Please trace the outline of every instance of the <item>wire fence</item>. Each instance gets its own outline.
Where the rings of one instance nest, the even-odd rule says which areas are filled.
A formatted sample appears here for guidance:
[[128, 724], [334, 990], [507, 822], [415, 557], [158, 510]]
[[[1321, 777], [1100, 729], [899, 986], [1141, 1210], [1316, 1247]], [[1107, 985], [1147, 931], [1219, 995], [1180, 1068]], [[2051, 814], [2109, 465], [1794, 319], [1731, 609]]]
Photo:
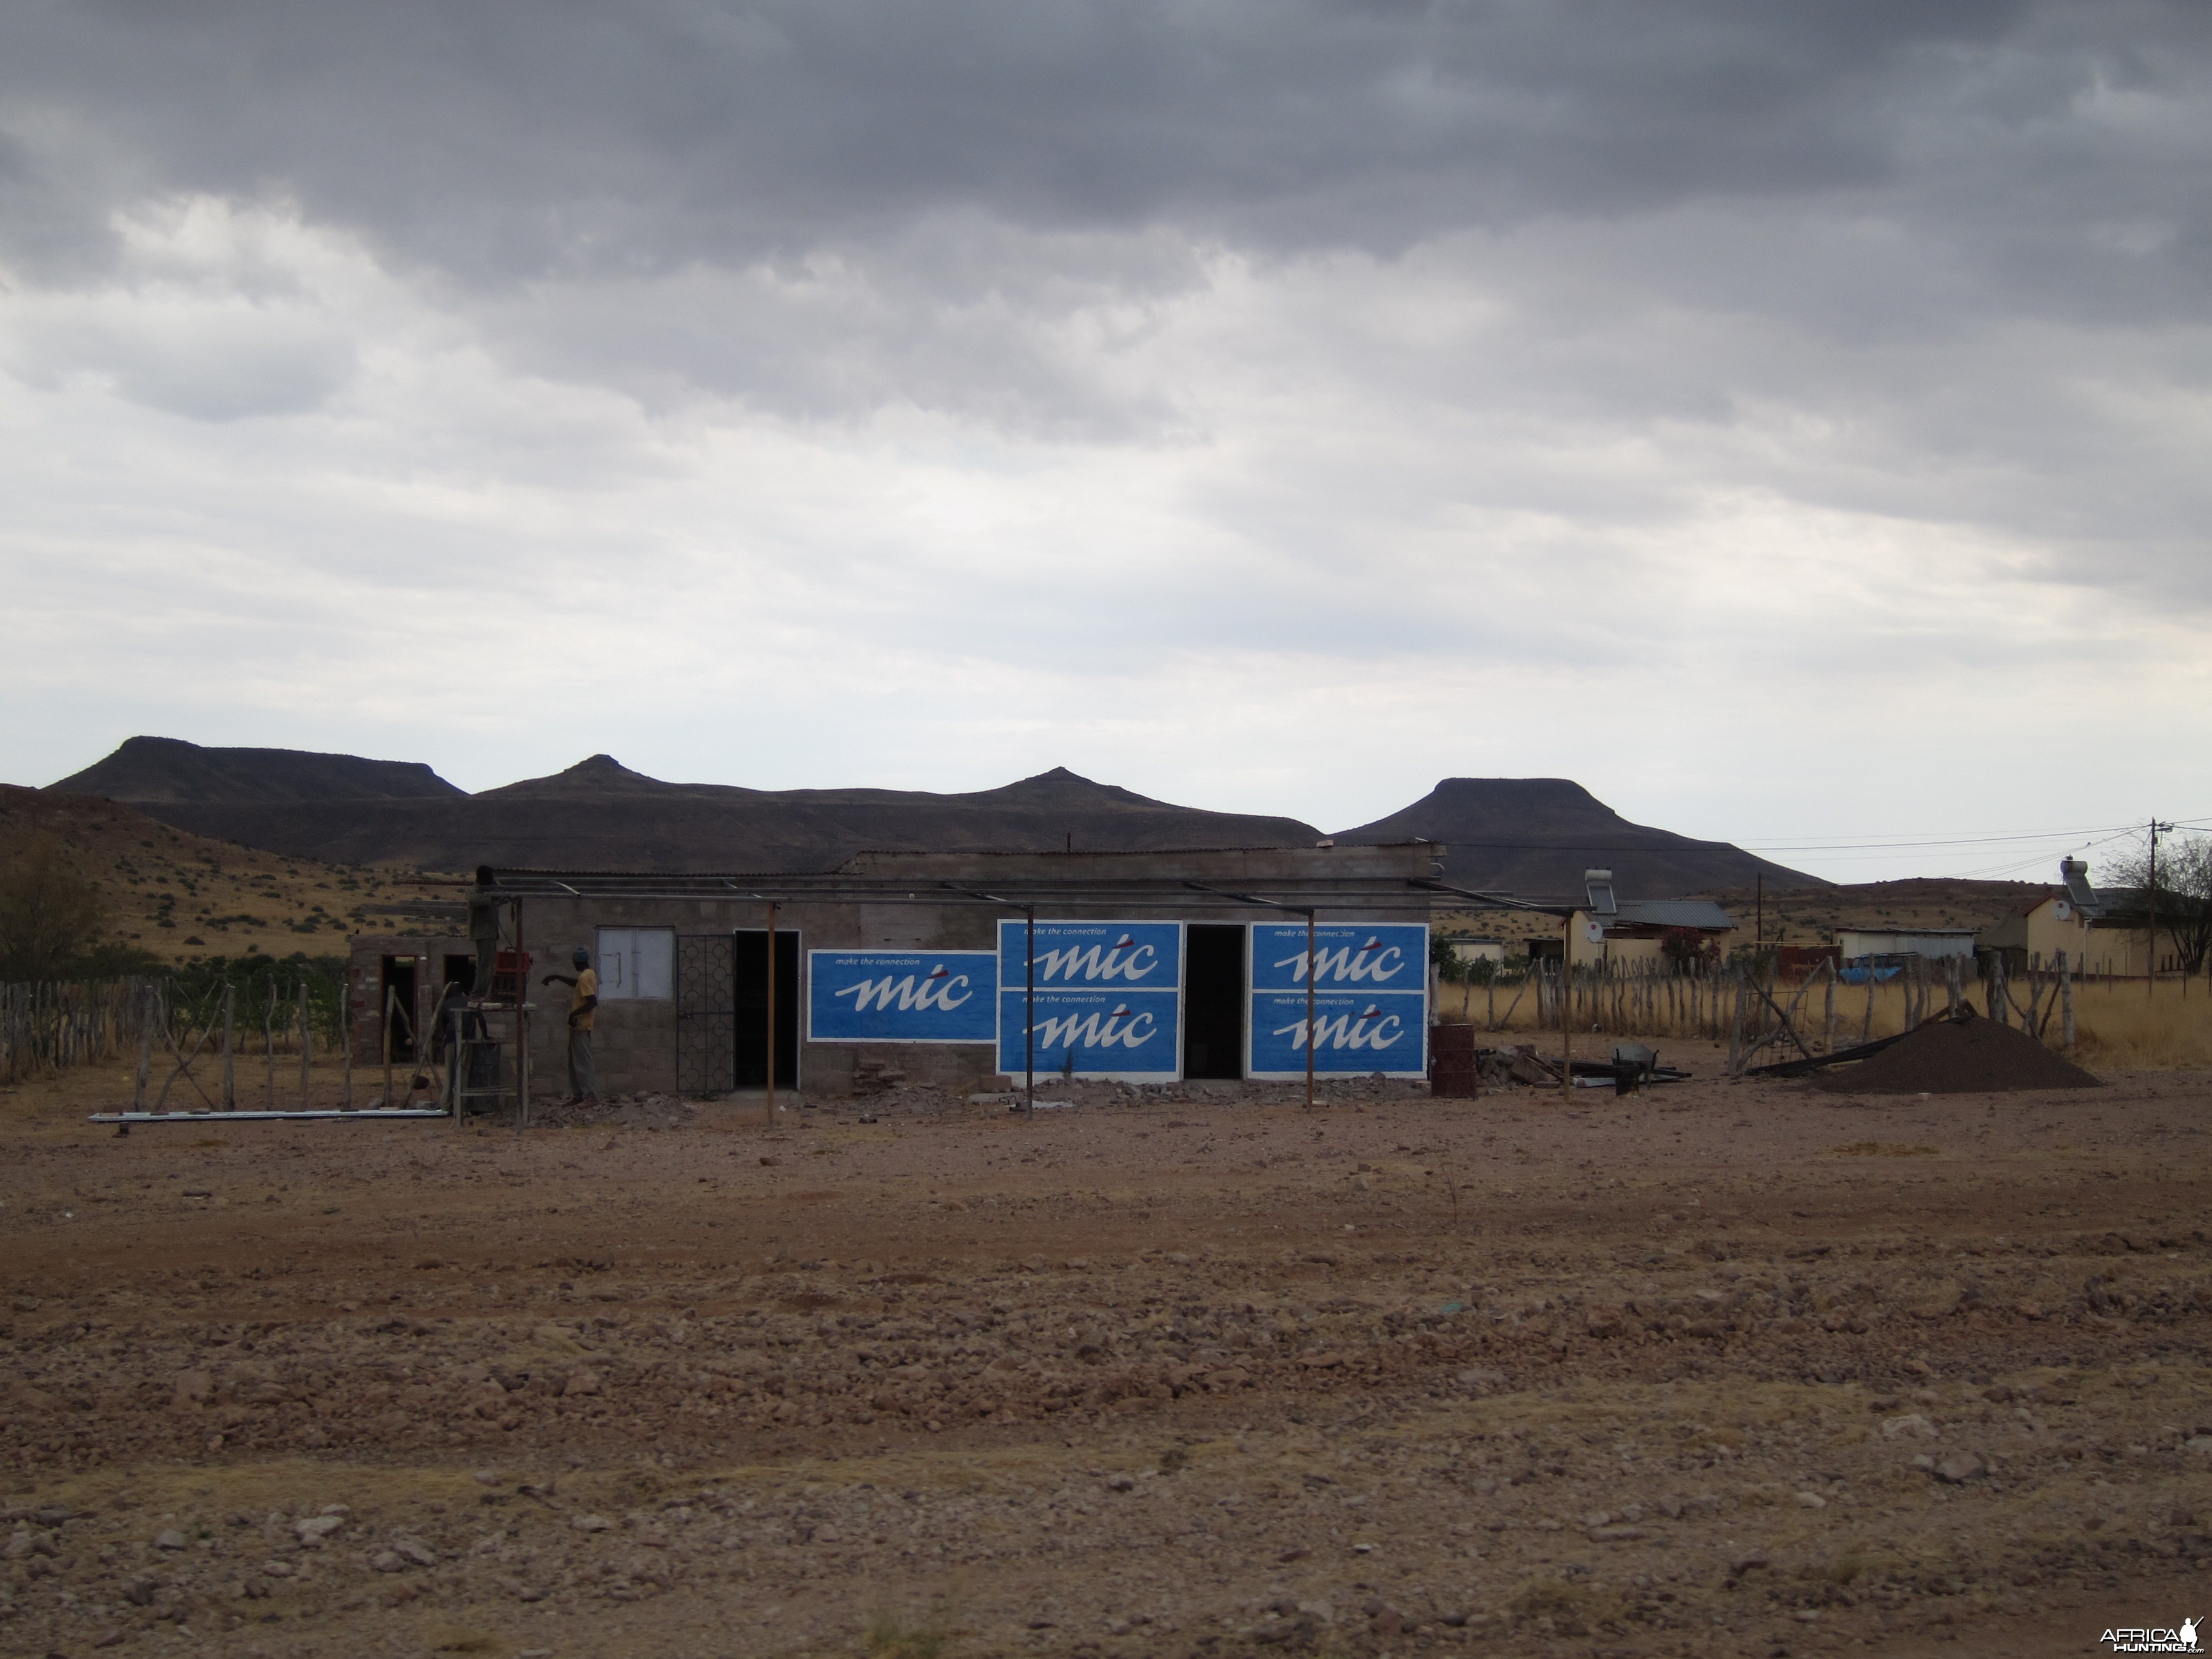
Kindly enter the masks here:
[[1800, 973], [1770, 955], [1723, 963], [1651, 960], [1577, 964], [1565, 981], [1557, 959], [1498, 965], [1434, 987], [1434, 1018], [1493, 1032], [1571, 1031], [1625, 1037], [1711, 1041], [1729, 1045], [1731, 1073], [1768, 1060], [1831, 1054], [1902, 1032], [1964, 1006], [2059, 1049], [2093, 1051], [2122, 1064], [2198, 1064], [2212, 1049], [2212, 998], [2177, 974], [2148, 986], [2143, 978], [2075, 972], [2066, 961], [2008, 969], [2002, 953], [1972, 957], [1909, 958], [1874, 969], [1824, 960]]

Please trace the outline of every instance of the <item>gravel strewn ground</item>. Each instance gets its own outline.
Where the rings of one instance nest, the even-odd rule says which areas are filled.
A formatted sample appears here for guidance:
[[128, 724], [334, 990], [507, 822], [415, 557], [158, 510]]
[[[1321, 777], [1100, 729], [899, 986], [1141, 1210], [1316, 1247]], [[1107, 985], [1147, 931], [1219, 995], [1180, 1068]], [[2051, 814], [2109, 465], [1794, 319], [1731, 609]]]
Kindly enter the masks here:
[[1792, 1084], [1695, 1082], [1627, 1098], [1530, 1091], [1464, 1103], [1357, 1084], [1310, 1114], [1285, 1089], [1055, 1087], [1036, 1117], [915, 1091], [789, 1109], [767, 1130], [758, 1102], [614, 1101], [574, 1127], [183, 1125], [117, 1139], [81, 1124], [95, 1078], [0, 1097], [9, 1152], [0, 1181], [0, 1650], [28, 1653], [801, 1655], [899, 1651], [989, 1654], [1810, 1653], [1841, 1650], [2086, 1653], [2106, 1625], [2178, 1620], [2212, 1555], [2212, 1284], [2203, 1212], [2206, 1079], [2146, 1074], [2090, 1091], [1935, 1100], [1838, 1097]]

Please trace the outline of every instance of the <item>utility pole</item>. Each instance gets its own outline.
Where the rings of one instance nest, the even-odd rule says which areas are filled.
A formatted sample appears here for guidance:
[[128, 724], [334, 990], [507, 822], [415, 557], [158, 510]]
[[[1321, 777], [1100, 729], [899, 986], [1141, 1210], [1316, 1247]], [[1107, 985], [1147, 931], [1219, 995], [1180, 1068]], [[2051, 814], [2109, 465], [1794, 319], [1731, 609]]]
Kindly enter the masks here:
[[1755, 919], [1754, 945], [1763, 945], [1764, 940], [1763, 907], [1763, 872], [1755, 872]]
[[2146, 981], [2147, 997], [2154, 994], [2156, 966], [2157, 877], [2157, 855], [2158, 838], [2160, 833], [2173, 833], [2173, 823], [2161, 823], [2154, 818], [2149, 824], [2149, 858], [2147, 890], [2148, 921], [2146, 962]]

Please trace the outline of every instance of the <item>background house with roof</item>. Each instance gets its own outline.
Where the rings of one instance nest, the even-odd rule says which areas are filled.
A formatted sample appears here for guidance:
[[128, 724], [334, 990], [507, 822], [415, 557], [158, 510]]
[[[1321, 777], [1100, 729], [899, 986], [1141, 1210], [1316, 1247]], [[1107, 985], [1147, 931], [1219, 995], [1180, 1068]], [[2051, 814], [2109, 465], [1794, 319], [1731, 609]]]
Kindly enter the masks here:
[[[1978, 954], [2001, 955], [2008, 973], [2056, 969], [2062, 952], [2078, 976], [2140, 977], [2148, 971], [2152, 956], [2149, 907], [2144, 891], [2136, 888], [2097, 888], [2090, 884], [2088, 866], [2083, 860], [2067, 859], [2061, 862], [2062, 883], [2018, 908], [2014, 914], [1978, 934], [1974, 944]], [[2157, 951], [2159, 972], [2178, 972], [2180, 963], [2170, 940], [2163, 940]]]
[[[1584, 872], [1583, 893], [1577, 898], [1553, 898], [1539, 902], [1553, 915], [1565, 913], [1573, 946], [1573, 960], [1578, 967], [1604, 964], [1617, 966], [1663, 960], [1667, 935], [1679, 931], [1696, 934], [1701, 945], [1717, 946], [1735, 927], [1734, 917], [1711, 899], [1676, 897], [1638, 899], [1619, 898], [1611, 870], [1594, 868]], [[1521, 945], [1531, 961], [1559, 961], [1565, 946], [1561, 927], [1555, 921], [1528, 934]]]
[[[1601, 902], [1577, 910], [1571, 919], [1577, 963], [1602, 963], [1615, 967], [1664, 960], [1664, 943], [1670, 933], [1685, 933], [1696, 935], [1701, 945], [1717, 946], [1735, 927], [1735, 919], [1720, 904], [1708, 898], [1617, 899], [1608, 909]], [[1554, 934], [1550, 954], [1559, 954], [1559, 940]]]

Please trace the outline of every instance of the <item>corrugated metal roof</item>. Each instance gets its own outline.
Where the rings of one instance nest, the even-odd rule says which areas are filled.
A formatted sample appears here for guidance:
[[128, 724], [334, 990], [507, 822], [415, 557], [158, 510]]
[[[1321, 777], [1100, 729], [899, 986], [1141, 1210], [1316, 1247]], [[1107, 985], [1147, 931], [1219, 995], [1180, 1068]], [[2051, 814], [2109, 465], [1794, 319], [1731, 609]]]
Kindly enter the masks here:
[[1726, 930], [1734, 927], [1734, 919], [1716, 902], [1702, 899], [1678, 898], [1650, 900], [1620, 900], [1616, 921], [1633, 925]]

